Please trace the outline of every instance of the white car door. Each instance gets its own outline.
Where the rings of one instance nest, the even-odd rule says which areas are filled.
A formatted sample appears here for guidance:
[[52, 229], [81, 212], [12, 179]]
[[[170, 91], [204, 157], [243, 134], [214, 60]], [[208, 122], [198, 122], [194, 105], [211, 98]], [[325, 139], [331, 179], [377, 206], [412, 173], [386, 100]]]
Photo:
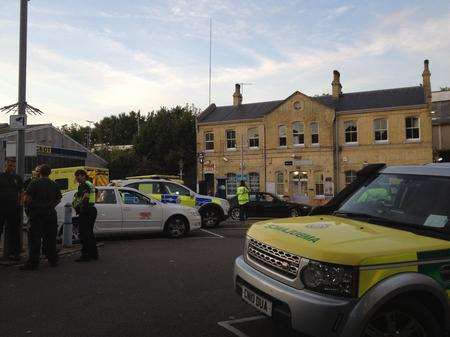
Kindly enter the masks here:
[[163, 207], [161, 203], [150, 199], [137, 191], [129, 189], [119, 189], [120, 199], [122, 204], [123, 218], [123, 223], [122, 227], [123, 231], [156, 231], [162, 229], [163, 211]]
[[112, 188], [98, 188], [96, 199], [97, 217], [95, 225], [95, 232], [102, 233], [117, 233], [122, 231], [122, 224], [123, 220], [122, 211], [122, 206], [119, 201], [119, 197], [116, 193], [116, 190]]

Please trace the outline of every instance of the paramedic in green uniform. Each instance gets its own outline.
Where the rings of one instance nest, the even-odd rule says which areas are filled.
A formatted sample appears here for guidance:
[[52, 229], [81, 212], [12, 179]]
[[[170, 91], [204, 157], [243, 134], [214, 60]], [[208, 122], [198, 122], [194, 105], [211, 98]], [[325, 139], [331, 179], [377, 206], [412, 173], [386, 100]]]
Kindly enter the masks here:
[[81, 257], [74, 261], [79, 262], [87, 262], [93, 260], [98, 260], [98, 253], [96, 241], [93, 231], [97, 215], [97, 211], [95, 207], [95, 186], [88, 180], [88, 176], [86, 171], [80, 169], [75, 172], [75, 178], [79, 185], [73, 201], [73, 206], [78, 216], [79, 235], [82, 246]]

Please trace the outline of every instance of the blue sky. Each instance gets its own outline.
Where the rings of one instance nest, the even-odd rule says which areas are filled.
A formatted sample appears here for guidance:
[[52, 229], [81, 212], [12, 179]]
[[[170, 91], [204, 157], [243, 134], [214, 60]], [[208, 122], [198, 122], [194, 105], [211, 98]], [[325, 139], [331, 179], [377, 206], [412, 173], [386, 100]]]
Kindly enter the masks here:
[[[192, 103], [203, 109], [208, 105], [209, 17], [213, 19], [213, 72], [212, 101], [219, 105], [231, 105], [234, 83], [243, 82], [254, 83], [244, 88], [244, 103], [285, 98], [296, 90], [312, 95], [331, 92], [332, 69], [339, 69], [344, 92], [416, 85], [420, 83], [423, 59], [430, 58], [433, 91], [450, 84], [450, 4], [449, 0], [419, 1], [327, 1], [261, 0], [255, 1], [207, 0], [30, 0], [29, 7], [28, 102], [44, 111], [46, 116], [30, 118], [33, 123], [52, 122], [57, 125], [72, 123], [86, 124], [86, 120], [98, 120], [107, 115], [138, 109], [147, 112], [160, 107]], [[0, 0], [0, 107], [17, 101], [18, 35], [19, 0]], [[0, 115], [0, 122], [7, 122], [7, 116]]]

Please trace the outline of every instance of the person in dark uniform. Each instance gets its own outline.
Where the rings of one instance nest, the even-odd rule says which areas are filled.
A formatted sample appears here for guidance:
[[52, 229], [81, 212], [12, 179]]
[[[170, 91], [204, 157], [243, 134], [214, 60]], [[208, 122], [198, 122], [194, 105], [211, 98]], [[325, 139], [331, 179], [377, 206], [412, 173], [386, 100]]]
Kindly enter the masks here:
[[16, 166], [15, 160], [11, 159], [6, 159], [4, 172], [0, 174], [0, 239], [4, 227], [6, 227], [6, 237], [7, 257], [12, 260], [16, 261], [20, 260], [20, 233], [21, 227], [19, 223], [20, 218], [21, 202], [23, 187], [23, 182], [20, 176], [15, 174]]
[[99, 256], [95, 237], [93, 231], [97, 215], [97, 211], [95, 207], [95, 187], [88, 179], [86, 171], [80, 169], [75, 172], [75, 177], [79, 185], [72, 204], [78, 216], [78, 221], [80, 239], [82, 246], [81, 257], [75, 260], [77, 262], [87, 262], [93, 260], [98, 260]]
[[56, 248], [57, 226], [57, 215], [54, 207], [59, 203], [62, 197], [61, 192], [58, 185], [49, 178], [51, 171], [50, 167], [44, 164], [37, 168], [38, 178], [31, 181], [27, 188], [24, 199], [27, 206], [30, 219], [29, 252], [29, 258], [27, 264], [22, 268], [26, 270], [33, 270], [38, 268], [41, 250], [41, 241], [43, 246], [43, 250], [51, 266], [56, 267], [58, 263], [58, 257]]

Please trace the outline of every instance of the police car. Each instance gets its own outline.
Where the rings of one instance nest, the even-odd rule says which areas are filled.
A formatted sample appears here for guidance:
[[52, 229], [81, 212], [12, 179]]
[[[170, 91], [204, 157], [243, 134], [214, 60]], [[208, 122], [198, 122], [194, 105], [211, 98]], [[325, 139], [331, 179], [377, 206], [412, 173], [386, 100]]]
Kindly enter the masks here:
[[215, 197], [201, 195], [174, 181], [166, 179], [128, 179], [113, 182], [117, 185], [136, 189], [146, 195], [156, 199], [164, 203], [173, 203], [195, 208], [198, 210], [202, 218], [202, 225], [208, 227], [217, 227], [221, 221], [225, 220], [228, 216], [230, 206], [227, 200]]
[[[108, 234], [164, 232], [167, 236], [175, 238], [186, 236], [189, 232], [201, 228], [201, 217], [197, 210], [195, 209], [175, 204], [166, 204], [148, 197], [133, 189], [123, 187], [96, 187], [96, 201], [95, 206], [97, 210], [97, 217], [94, 229], [96, 235]], [[62, 200], [56, 207], [60, 237], [62, 235], [65, 207], [68, 203], [71, 204], [76, 191], [70, 191], [63, 194]], [[74, 223], [73, 230], [73, 238], [76, 242], [79, 237], [77, 226]], [[76, 215], [72, 208], [72, 216]]]

